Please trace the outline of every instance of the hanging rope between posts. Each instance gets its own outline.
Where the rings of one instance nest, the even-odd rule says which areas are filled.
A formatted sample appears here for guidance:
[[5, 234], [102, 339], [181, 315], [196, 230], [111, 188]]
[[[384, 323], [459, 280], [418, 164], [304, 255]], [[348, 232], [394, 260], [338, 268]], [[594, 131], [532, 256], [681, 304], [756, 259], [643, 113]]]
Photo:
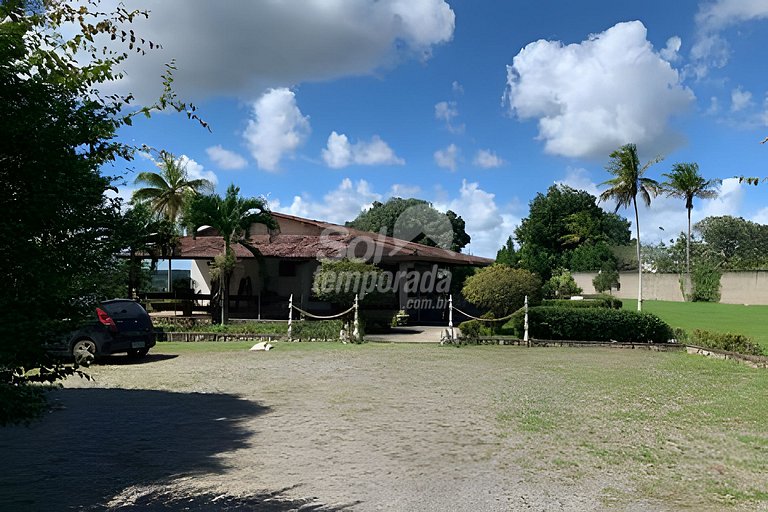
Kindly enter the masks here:
[[294, 305], [292, 308], [301, 314], [307, 317], [321, 320], [325, 320], [338, 318], [346, 315], [350, 313], [355, 309], [354, 305], [347, 310], [341, 313], [335, 315], [325, 316], [315, 315], [305, 311]]
[[512, 316], [523, 308], [521, 308], [514, 312], [504, 317], [496, 319], [494, 318], [480, 318], [470, 315], [456, 307], [452, 307], [453, 310], [471, 319], [480, 321], [485, 322], [498, 322], [507, 320], [513, 317]]

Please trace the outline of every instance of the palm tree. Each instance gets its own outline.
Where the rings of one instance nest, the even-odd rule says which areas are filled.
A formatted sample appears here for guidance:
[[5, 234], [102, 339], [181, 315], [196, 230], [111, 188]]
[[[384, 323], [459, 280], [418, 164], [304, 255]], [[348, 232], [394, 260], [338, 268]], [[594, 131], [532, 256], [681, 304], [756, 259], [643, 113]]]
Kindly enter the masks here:
[[660, 161], [662, 157], [657, 157], [641, 166], [635, 144], [627, 144], [609, 154], [611, 159], [605, 170], [615, 177], [601, 184], [610, 187], [600, 194], [600, 201], [615, 200], [616, 204], [615, 212], [622, 207], [627, 208], [633, 204], [635, 215], [636, 239], [638, 267], [638, 300], [637, 307], [638, 311], [642, 311], [642, 269], [639, 218], [637, 203], [637, 197], [639, 193], [646, 206], [650, 206], [652, 197], [658, 195], [661, 186], [654, 180], [643, 176], [646, 170], [652, 165]]
[[[194, 179], [190, 180], [186, 169], [187, 163], [182, 159], [178, 159], [171, 153], [160, 150], [158, 166], [161, 172], [142, 172], [137, 175], [134, 183], [145, 186], [134, 191], [132, 199], [138, 202], [148, 202], [156, 215], [165, 217], [175, 228], [177, 224], [179, 214], [190, 197], [197, 195], [201, 192], [213, 190], [213, 184], [207, 179]], [[172, 291], [172, 247], [168, 252], [168, 292]]]
[[248, 240], [252, 224], [263, 224], [272, 229], [278, 229], [278, 224], [270, 212], [267, 201], [262, 198], [244, 198], [239, 196], [240, 188], [230, 184], [223, 199], [220, 195], [198, 195], [191, 200], [185, 213], [184, 223], [192, 231], [193, 235], [200, 226], [209, 226], [215, 229], [224, 239], [224, 251], [221, 263], [219, 284], [222, 297], [222, 323], [226, 323], [228, 315], [229, 291], [229, 284], [235, 260], [232, 245], [238, 242], [249, 247]]
[[690, 284], [690, 251], [691, 229], [691, 215], [694, 198], [715, 198], [719, 193], [712, 187], [720, 183], [720, 180], [706, 180], [699, 172], [699, 166], [695, 163], [677, 163], [672, 166], [672, 171], [662, 175], [668, 180], [663, 183], [664, 190], [668, 196], [676, 197], [685, 199], [688, 219], [688, 224], [686, 246], [686, 274]]

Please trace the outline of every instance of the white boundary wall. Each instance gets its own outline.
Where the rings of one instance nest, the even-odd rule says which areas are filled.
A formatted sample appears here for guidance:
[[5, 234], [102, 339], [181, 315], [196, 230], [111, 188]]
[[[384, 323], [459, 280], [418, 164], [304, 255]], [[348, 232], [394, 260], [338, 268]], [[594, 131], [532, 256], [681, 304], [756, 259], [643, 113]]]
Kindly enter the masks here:
[[[768, 305], [768, 271], [746, 271], [744, 272], [724, 272], [721, 281], [721, 303]], [[684, 301], [680, 288], [679, 275], [675, 274], [652, 273], [646, 272], [643, 276], [643, 296], [644, 300]], [[621, 291], [612, 290], [612, 295], [622, 299], [637, 299], [637, 271], [620, 272]], [[597, 293], [594, 289], [592, 282], [597, 273], [576, 272], [573, 276], [578, 285], [587, 294]]]

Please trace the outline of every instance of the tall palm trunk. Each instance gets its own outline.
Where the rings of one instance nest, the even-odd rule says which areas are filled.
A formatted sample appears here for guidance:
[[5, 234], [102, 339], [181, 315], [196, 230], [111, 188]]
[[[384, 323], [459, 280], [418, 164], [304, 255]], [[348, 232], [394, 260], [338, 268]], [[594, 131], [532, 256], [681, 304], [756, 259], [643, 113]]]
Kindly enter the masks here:
[[639, 218], [639, 214], [636, 199], [636, 195], [633, 200], [636, 222], [635, 221], [636, 229], [636, 250], [638, 262], [638, 289], [637, 310], [642, 312], [642, 269], [641, 252], [640, 239]]
[[167, 285], [167, 289], [168, 293], [172, 293], [173, 292], [172, 285], [172, 258], [169, 254], [168, 261], [168, 268]]
[[686, 272], [690, 282], [690, 251], [691, 229], [691, 208], [688, 208], [688, 227], [686, 245]]

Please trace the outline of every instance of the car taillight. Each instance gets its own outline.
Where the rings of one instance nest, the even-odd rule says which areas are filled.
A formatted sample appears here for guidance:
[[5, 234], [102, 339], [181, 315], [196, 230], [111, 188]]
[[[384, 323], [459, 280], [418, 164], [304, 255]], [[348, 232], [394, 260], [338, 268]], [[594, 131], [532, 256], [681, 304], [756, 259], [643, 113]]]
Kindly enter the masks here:
[[99, 322], [108, 328], [112, 332], [117, 332], [117, 327], [114, 321], [105, 311], [100, 308], [96, 308], [96, 311]]

